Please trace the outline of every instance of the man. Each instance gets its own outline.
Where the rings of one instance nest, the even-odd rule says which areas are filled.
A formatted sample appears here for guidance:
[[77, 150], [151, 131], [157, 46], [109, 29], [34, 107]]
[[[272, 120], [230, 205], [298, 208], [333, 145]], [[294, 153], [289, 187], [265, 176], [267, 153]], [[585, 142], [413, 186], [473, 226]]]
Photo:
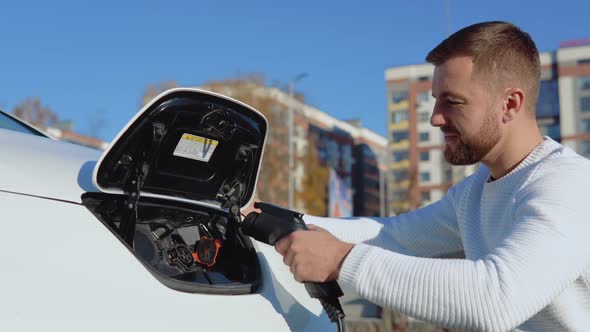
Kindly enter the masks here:
[[[445, 134], [444, 156], [453, 165], [483, 164], [475, 173], [452, 188], [442, 200], [412, 212], [391, 218], [362, 218], [345, 220], [307, 216], [305, 221], [331, 231], [310, 225], [311, 231], [294, 232], [275, 245], [298, 281], [323, 281], [336, 279], [370, 301], [435, 324], [462, 329], [488, 331], [520, 330], [567, 331], [590, 331], [590, 244], [590, 215], [587, 211], [590, 186], [590, 162], [546, 136], [542, 137], [536, 123], [535, 112], [540, 82], [539, 54], [531, 37], [512, 24], [503, 22], [486, 22], [467, 27], [450, 36], [430, 52], [426, 59], [435, 66], [431, 92], [436, 100], [430, 122]], [[463, 250], [466, 259], [448, 259], [434, 258]]]

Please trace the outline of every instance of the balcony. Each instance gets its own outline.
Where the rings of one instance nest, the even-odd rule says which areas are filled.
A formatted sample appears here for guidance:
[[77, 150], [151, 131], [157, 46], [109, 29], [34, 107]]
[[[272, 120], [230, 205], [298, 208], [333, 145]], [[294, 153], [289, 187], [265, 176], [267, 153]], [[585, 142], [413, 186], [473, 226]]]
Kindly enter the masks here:
[[404, 140], [403, 140], [396, 142], [391, 142], [389, 146], [391, 150], [408, 150], [410, 145], [410, 143], [408, 139]]
[[389, 106], [389, 110], [391, 111], [395, 111], [409, 108], [409, 100], [404, 100], [397, 103], [390, 103]]
[[395, 201], [392, 204], [393, 209], [400, 211], [409, 211], [411, 206], [409, 199], [404, 201]]
[[391, 163], [391, 169], [395, 169], [410, 168], [410, 161], [408, 160], [401, 160], [403, 161], [395, 162]]
[[392, 182], [390, 183], [390, 187], [393, 189], [409, 189], [410, 187], [410, 181], [408, 178], [407, 180], [403, 180], [398, 182]]
[[390, 124], [389, 129], [392, 131], [408, 129], [409, 127], [409, 121], [406, 120], [401, 122], [395, 123]]

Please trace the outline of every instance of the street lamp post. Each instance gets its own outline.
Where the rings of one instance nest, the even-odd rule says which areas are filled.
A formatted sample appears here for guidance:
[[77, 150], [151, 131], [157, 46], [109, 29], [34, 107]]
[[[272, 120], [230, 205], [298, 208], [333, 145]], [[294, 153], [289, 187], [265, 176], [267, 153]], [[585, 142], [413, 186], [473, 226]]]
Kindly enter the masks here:
[[294, 132], [294, 103], [295, 99], [294, 96], [294, 92], [295, 84], [302, 79], [308, 75], [304, 73], [301, 73], [295, 77], [290, 81], [289, 88], [288, 118], [288, 153], [289, 157], [288, 176], [289, 180], [288, 193], [288, 201], [289, 209], [293, 210], [295, 208], [294, 204], [295, 188], [294, 161], [295, 157], [294, 156], [294, 138], [293, 140]]
[[386, 207], [385, 186], [386, 178], [385, 169], [384, 164], [385, 166], [384, 158], [385, 156], [381, 153], [379, 153], [378, 158], [379, 182], [379, 188], [380, 194], [379, 192], [380, 204], [380, 216], [385, 218], [386, 214]]

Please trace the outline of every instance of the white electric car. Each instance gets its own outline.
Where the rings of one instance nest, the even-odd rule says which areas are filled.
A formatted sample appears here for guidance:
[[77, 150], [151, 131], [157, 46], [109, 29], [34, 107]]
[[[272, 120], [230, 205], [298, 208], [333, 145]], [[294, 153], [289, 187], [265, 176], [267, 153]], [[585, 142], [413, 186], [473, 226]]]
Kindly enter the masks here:
[[156, 98], [135, 116], [104, 152], [50, 139], [38, 130], [0, 112], [0, 259], [3, 263], [0, 275], [0, 331], [285, 331], [336, 331], [317, 300], [310, 298], [302, 284], [297, 283], [274, 249], [243, 235], [236, 225], [235, 207], [246, 207], [252, 198], [263, 154], [268, 124], [262, 114], [242, 103], [207, 91], [180, 88], [167, 91]]

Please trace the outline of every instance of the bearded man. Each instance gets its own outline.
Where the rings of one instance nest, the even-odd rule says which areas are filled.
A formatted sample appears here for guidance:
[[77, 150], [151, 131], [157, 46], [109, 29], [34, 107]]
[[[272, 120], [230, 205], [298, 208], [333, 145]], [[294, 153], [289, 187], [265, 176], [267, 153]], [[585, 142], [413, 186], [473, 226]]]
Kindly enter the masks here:
[[[440, 201], [408, 213], [388, 218], [354, 218], [346, 220], [305, 216], [311, 230], [294, 232], [277, 243], [275, 247], [298, 281], [338, 281], [374, 303], [438, 325], [472, 331], [590, 331], [590, 244], [590, 216], [587, 212], [587, 192], [590, 187], [590, 161], [548, 137], [543, 137], [537, 125], [535, 114], [540, 82], [540, 61], [538, 51], [530, 36], [510, 22], [485, 22], [469, 26], [453, 34], [433, 49], [425, 59], [435, 66], [431, 93], [436, 100], [430, 123], [442, 130], [445, 139], [444, 156], [452, 165], [482, 164], [476, 172], [450, 189]], [[464, 259], [436, 258], [460, 251], [464, 253]]]

